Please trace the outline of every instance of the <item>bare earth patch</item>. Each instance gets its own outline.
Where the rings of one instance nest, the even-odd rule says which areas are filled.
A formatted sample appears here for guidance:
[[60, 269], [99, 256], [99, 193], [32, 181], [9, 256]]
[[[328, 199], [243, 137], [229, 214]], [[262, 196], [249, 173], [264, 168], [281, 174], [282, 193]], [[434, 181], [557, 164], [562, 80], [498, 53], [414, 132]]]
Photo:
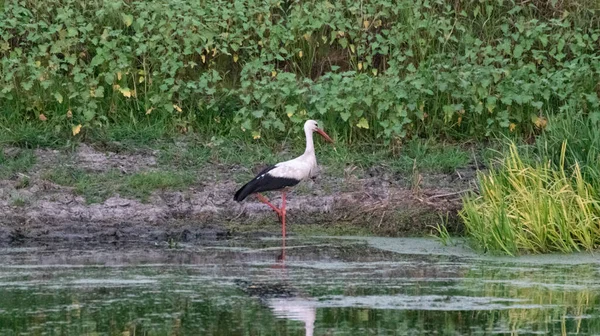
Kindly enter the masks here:
[[[198, 182], [181, 191], [155, 190], [146, 202], [114, 195], [100, 203], [88, 204], [83, 196], [76, 193], [73, 188], [55, 184], [43, 178], [43, 172], [53, 169], [81, 169], [94, 173], [117, 170], [124, 174], [157, 170], [156, 153], [119, 154], [99, 151], [82, 144], [73, 154], [52, 150], [36, 150], [37, 162], [29, 174], [17, 174], [0, 182], [0, 242], [6, 243], [30, 240], [61, 239], [140, 239], [163, 240], [174, 236], [181, 240], [186, 240], [263, 228], [274, 235], [279, 233], [275, 213], [251, 196], [241, 204], [233, 201], [233, 194], [240, 185], [231, 178], [239, 169], [214, 164], [203, 168], [198, 174], [220, 177], [212, 180]], [[439, 223], [440, 215], [450, 214], [450, 219], [454, 218], [459, 207], [461, 193], [470, 188], [476, 168], [472, 167], [450, 174], [424, 175], [416, 188], [410, 176], [396, 176], [374, 168], [363, 179], [349, 173], [344, 177], [331, 177], [323, 166], [321, 176], [314, 182], [309, 182], [291, 194], [288, 203], [288, 230], [292, 233], [303, 226], [317, 225], [325, 230], [334, 227], [351, 227], [362, 228], [374, 234], [394, 236], [413, 235], [431, 232], [431, 226]], [[461, 230], [456, 220], [450, 222], [452, 231]], [[273, 193], [274, 201], [278, 204], [279, 193]]]

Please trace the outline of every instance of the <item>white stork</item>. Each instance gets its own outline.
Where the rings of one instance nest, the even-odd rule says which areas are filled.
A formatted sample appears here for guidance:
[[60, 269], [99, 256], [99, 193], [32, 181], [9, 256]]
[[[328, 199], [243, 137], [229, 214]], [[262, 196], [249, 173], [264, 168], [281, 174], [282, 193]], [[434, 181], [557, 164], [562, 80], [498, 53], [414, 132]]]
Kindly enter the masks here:
[[[286, 193], [288, 189], [309, 178], [316, 174], [317, 165], [313, 140], [313, 132], [317, 132], [328, 141], [333, 143], [333, 141], [322, 129], [318, 128], [317, 122], [313, 120], [307, 120], [304, 125], [304, 130], [306, 137], [306, 148], [304, 154], [294, 159], [276, 164], [268, 167], [263, 170], [253, 179], [242, 187], [235, 193], [234, 200], [239, 202], [243, 201], [246, 197], [252, 194], [256, 194], [258, 199], [269, 206], [276, 212], [282, 223], [282, 235], [285, 240], [286, 232], [285, 224], [286, 208]], [[271, 191], [275, 191], [279, 189], [282, 193], [281, 209], [280, 209], [271, 204], [266, 197], [260, 194], [260, 192]]]

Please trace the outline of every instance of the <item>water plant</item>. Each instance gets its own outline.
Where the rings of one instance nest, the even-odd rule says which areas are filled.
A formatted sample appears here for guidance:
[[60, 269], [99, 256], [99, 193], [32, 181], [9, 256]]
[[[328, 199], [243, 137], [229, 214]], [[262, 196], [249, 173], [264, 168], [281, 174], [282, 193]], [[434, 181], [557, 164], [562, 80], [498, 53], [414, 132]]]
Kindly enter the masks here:
[[516, 145], [511, 143], [508, 154], [494, 167], [487, 172], [478, 174], [479, 194], [474, 193], [464, 198], [464, 207], [460, 214], [463, 219], [468, 233], [474, 245], [485, 251], [506, 253], [512, 255], [523, 253], [569, 252], [595, 249], [600, 242], [600, 202], [598, 198], [598, 189], [584, 179], [579, 163], [576, 161], [568, 174], [565, 168], [567, 145], [566, 140], [561, 147], [559, 164], [555, 165], [550, 161], [533, 163], [524, 161]]
[[436, 226], [431, 226], [433, 231], [436, 233], [431, 235], [436, 238], [442, 245], [447, 246], [453, 244], [451, 235], [448, 230], [449, 219], [449, 215], [447, 212], [445, 216], [440, 214], [440, 222], [435, 225]]

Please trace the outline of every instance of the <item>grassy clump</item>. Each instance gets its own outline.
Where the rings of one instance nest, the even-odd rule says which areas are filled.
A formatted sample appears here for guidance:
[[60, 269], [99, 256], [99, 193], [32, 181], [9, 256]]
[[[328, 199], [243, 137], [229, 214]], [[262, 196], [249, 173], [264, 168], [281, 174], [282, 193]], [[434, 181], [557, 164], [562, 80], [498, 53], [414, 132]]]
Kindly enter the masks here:
[[73, 187], [75, 192], [83, 196], [88, 203], [98, 203], [118, 194], [124, 197], [132, 197], [146, 202], [154, 190], [181, 190], [185, 189], [196, 180], [194, 176], [190, 174], [178, 172], [169, 172], [157, 171], [136, 173], [131, 175], [125, 175], [113, 170], [101, 173], [90, 173], [80, 170], [54, 169], [43, 174], [43, 178], [63, 186]]
[[482, 137], [497, 131], [527, 134], [544, 123], [547, 114], [575, 110], [598, 116], [600, 102], [595, 91], [600, 78], [597, 48], [600, 34], [597, 0], [551, 1], [429, 1], [389, 0], [349, 1], [193, 0], [106, 1], [49, 0], [45, 1], [5, 1], [0, 20], [0, 142], [27, 146], [50, 145], [72, 138], [123, 137], [145, 138], [181, 132], [244, 133], [244, 139], [266, 137], [281, 140], [308, 118], [320, 119], [339, 137], [351, 143], [367, 140], [393, 143], [402, 138], [415, 136]]
[[480, 195], [470, 195], [464, 199], [464, 207], [460, 214], [464, 221], [468, 233], [475, 244], [484, 251], [501, 252], [513, 255], [523, 252], [542, 253], [555, 251], [568, 252], [583, 250], [593, 250], [600, 242], [600, 201], [597, 189], [584, 179], [579, 164], [576, 162], [568, 174], [565, 170], [565, 165], [567, 146], [563, 143], [558, 167], [551, 162], [533, 163], [524, 161], [516, 145], [512, 144], [508, 153], [501, 161], [500, 166], [491, 168], [489, 172], [478, 176]]
[[16, 152], [12, 154], [8, 154], [2, 149], [0, 149], [0, 179], [4, 179], [9, 178], [17, 173], [24, 173], [35, 164], [36, 160], [34, 153], [30, 150], [22, 150], [16, 149]]

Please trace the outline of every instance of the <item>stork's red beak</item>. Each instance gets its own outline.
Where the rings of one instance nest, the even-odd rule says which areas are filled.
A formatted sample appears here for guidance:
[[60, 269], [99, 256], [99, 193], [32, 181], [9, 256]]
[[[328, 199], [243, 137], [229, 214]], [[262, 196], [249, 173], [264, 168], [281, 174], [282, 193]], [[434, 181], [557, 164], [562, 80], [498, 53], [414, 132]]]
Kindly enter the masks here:
[[334, 143], [334, 141], [321, 129], [320, 128], [316, 128], [316, 132], [317, 132], [322, 136], [328, 141], [332, 143]]

